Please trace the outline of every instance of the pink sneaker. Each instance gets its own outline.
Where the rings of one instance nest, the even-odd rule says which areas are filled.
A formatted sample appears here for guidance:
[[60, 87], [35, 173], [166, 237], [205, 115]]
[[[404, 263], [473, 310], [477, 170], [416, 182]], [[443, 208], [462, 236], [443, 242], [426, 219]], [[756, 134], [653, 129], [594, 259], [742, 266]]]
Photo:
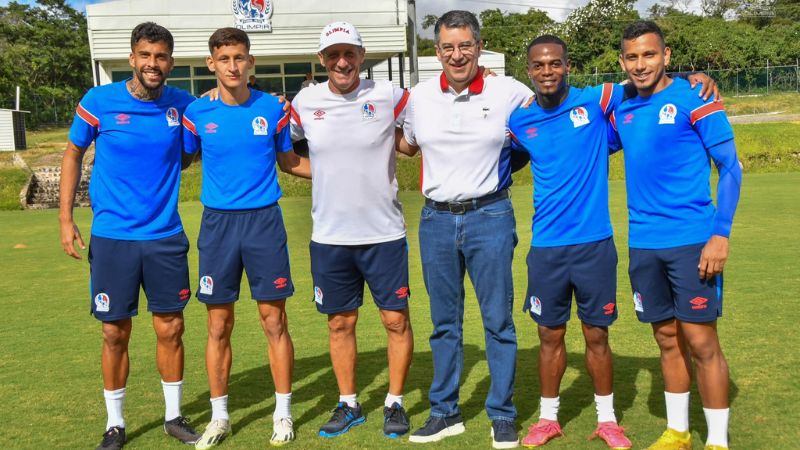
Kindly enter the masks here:
[[540, 419], [538, 422], [530, 426], [528, 433], [522, 440], [521, 443], [523, 447], [532, 448], [542, 446], [544, 445], [552, 439], [563, 435], [559, 422], [546, 419]]
[[607, 444], [609, 448], [616, 450], [624, 450], [632, 448], [632, 442], [624, 435], [624, 428], [620, 426], [615, 422], [602, 422], [598, 424], [597, 428], [590, 437], [590, 440], [596, 437], [600, 437]]

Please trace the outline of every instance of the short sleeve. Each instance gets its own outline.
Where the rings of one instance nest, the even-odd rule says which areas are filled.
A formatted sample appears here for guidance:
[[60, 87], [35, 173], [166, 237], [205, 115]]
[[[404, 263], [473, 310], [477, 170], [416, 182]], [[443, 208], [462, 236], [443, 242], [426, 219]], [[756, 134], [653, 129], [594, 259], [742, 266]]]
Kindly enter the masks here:
[[96, 138], [99, 133], [100, 127], [100, 113], [97, 98], [97, 89], [91, 89], [86, 93], [77, 106], [69, 134], [69, 140], [78, 147], [85, 148], [89, 146]]
[[292, 142], [291, 125], [290, 125], [292, 109], [290, 105], [290, 110], [283, 114], [282, 118], [278, 122], [275, 137], [275, 148], [277, 152], [287, 152], [292, 150]]
[[530, 98], [534, 96], [534, 92], [527, 86], [515, 79], [509, 77], [511, 85], [510, 88], [510, 96], [509, 105], [511, 108], [509, 114], [527, 102]]
[[290, 113], [289, 130], [290, 128], [290, 139], [293, 141], [298, 141], [306, 138], [305, 137], [300, 116], [298, 112], [299, 108], [298, 98], [296, 96], [291, 105], [289, 113]]
[[405, 119], [405, 111], [410, 95], [409, 91], [405, 89], [397, 87], [393, 87], [393, 107], [396, 126], [401, 127], [403, 126]]
[[191, 154], [195, 153], [201, 148], [201, 141], [196, 129], [193, 114], [191, 106], [186, 108], [182, 118], [183, 132], [183, 152]]
[[692, 127], [698, 134], [706, 149], [734, 138], [733, 131], [726, 114], [722, 102], [715, 102], [710, 97], [707, 102], [695, 95], [686, 95], [690, 100], [689, 102], [692, 109], [689, 114]]
[[404, 137], [408, 144], [417, 146], [416, 139], [414, 123], [415, 118], [414, 109], [415, 107], [414, 96], [419, 94], [413, 94], [413, 90], [409, 92], [410, 96], [405, 109], [405, 115], [403, 125], [403, 129]]
[[614, 110], [622, 103], [625, 93], [625, 87], [620, 84], [604, 83], [602, 86], [602, 90], [600, 104], [605, 116], [609, 117]]

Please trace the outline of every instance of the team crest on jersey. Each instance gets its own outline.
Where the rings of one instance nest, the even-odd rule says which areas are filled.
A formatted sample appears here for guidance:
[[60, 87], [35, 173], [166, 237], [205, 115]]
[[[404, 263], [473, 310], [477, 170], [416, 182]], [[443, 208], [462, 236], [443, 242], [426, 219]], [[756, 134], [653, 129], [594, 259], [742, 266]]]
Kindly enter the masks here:
[[539, 298], [535, 296], [531, 296], [530, 299], [530, 304], [531, 310], [534, 314], [539, 315], [543, 314], [542, 313], [542, 303], [540, 299]]
[[669, 103], [664, 105], [661, 109], [659, 113], [659, 124], [674, 124], [677, 113], [677, 109], [675, 105]]
[[105, 293], [100, 293], [95, 296], [94, 300], [95, 306], [95, 312], [109, 312], [110, 308], [110, 300], [109, 296]]
[[362, 107], [362, 119], [367, 120], [369, 120], [375, 118], [376, 109], [375, 105], [371, 102], [366, 102]]
[[257, 117], [252, 120], [253, 135], [268, 135], [268, 123], [266, 119], [260, 116]]
[[169, 128], [170, 127], [178, 126], [180, 124], [179, 115], [177, 109], [171, 106], [166, 112], [166, 117]]
[[200, 289], [199, 293], [209, 295], [213, 295], [213, 288], [214, 284], [213, 280], [211, 276], [206, 275], [200, 278]]
[[232, 9], [235, 21], [235, 27], [247, 31], [264, 31], [268, 32], [272, 31], [270, 19], [273, 13], [273, 5], [272, 0], [232, 0]]
[[323, 303], [323, 293], [320, 287], [316, 286], [314, 288], [314, 301], [320, 305], [324, 304]]
[[643, 303], [641, 294], [638, 292], [634, 292], [633, 297], [634, 307], [635, 311], [642, 312], [643, 312]]
[[572, 121], [574, 128], [586, 125], [590, 123], [588, 112], [585, 107], [577, 107], [572, 109], [570, 113], [570, 120]]

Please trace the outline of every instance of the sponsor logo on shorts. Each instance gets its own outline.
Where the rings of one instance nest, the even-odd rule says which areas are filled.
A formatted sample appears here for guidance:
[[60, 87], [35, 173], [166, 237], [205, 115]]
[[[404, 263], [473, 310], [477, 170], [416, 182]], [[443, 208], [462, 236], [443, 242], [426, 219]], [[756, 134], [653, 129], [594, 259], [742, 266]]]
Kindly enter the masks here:
[[122, 124], [120, 125], [126, 124], [130, 124], [130, 116], [126, 114], [122, 113], [115, 116], [116, 121], [117, 120], [116, 124]]
[[366, 120], [375, 119], [376, 109], [375, 105], [371, 102], [366, 102], [362, 107], [362, 120]]
[[200, 278], [200, 294], [213, 295], [213, 290], [214, 282], [211, 276], [206, 275]]
[[315, 285], [314, 290], [314, 301], [322, 306], [323, 302], [323, 292], [321, 288]]
[[586, 125], [590, 123], [588, 112], [585, 107], [575, 107], [570, 113], [570, 119], [573, 123], [574, 128], [577, 128]]
[[407, 287], [402, 287], [395, 291], [397, 298], [401, 299], [408, 298], [409, 296], [409, 288]]
[[179, 299], [182, 301], [186, 301], [190, 298], [191, 294], [191, 293], [190, 289], [182, 289], [179, 293]]
[[530, 298], [530, 302], [531, 310], [534, 314], [539, 315], [541, 316], [542, 312], [542, 302], [539, 298], [535, 296], [531, 296]]
[[614, 313], [615, 309], [615, 304], [616, 303], [610, 302], [603, 306], [604, 314], [605, 315], [611, 315]]
[[283, 277], [279, 277], [273, 281], [273, 283], [276, 289], [281, 289], [286, 288], [288, 283], [288, 279]]
[[677, 109], [674, 104], [669, 103], [664, 105], [661, 109], [659, 113], [659, 124], [675, 124], [675, 118], [677, 114]]
[[166, 119], [169, 127], [172, 127], [180, 125], [179, 115], [177, 109], [171, 106], [166, 112]]
[[213, 134], [217, 132], [218, 125], [212, 122], [205, 125], [205, 133], [208, 134]]
[[110, 308], [110, 300], [109, 296], [105, 293], [99, 293], [94, 297], [95, 308], [96, 312], [109, 312]]
[[625, 114], [623, 124], [630, 124], [634, 118], [634, 114], [630, 113], [626, 115]]
[[252, 120], [253, 135], [268, 135], [268, 122], [264, 117], [258, 116]]
[[693, 305], [690, 307], [694, 310], [698, 310], [705, 309], [708, 307], [707, 302], [708, 304], [708, 299], [703, 297], [696, 297], [689, 301], [689, 303]]
[[324, 120], [326, 112], [325, 111], [320, 109], [321, 110], [317, 110], [313, 113], [314, 117], [315, 115], [314, 120]]
[[643, 300], [641, 294], [638, 292], [634, 292], [633, 297], [634, 307], [635, 311], [642, 312], [643, 312]]

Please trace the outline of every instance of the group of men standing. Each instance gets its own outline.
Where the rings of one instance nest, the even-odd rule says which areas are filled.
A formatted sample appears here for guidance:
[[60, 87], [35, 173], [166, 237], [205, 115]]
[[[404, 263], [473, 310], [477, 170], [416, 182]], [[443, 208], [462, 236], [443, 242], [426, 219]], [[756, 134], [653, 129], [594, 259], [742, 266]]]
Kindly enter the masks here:
[[[665, 76], [670, 53], [656, 24], [638, 21], [624, 31], [620, 61], [636, 90], [627, 94], [612, 84], [579, 90], [566, 84], [569, 62], [566, 45], [555, 36], [539, 36], [527, 49], [532, 90], [512, 78], [485, 76], [478, 62], [482, 44], [477, 18], [467, 11], [450, 11], [437, 20], [434, 33], [442, 74], [408, 91], [359, 77], [366, 51], [357, 29], [347, 22], [333, 22], [320, 33], [319, 57], [329, 81], [302, 89], [288, 109], [277, 99], [246, 86], [247, 74], [255, 66], [247, 33], [231, 28], [218, 29], [209, 40], [208, 68], [218, 76], [217, 95], [194, 100], [188, 93], [163, 85], [172, 66], [173, 38], [166, 29], [150, 22], [135, 27], [131, 38], [133, 78], [90, 90], [79, 104], [61, 170], [61, 238], [66, 254], [79, 258], [73, 241], [83, 242], [71, 214], [83, 152], [95, 140], [96, 158], [90, 189], [94, 213], [90, 251], [92, 312], [103, 324], [103, 377], [108, 419], [100, 449], [121, 448], [127, 440], [123, 415], [131, 319], [138, 311], [138, 289], [143, 285], [157, 336], [157, 360], [166, 402], [164, 432], [202, 450], [218, 444], [232, 432], [227, 407], [235, 305], [244, 269], [267, 337], [276, 406], [271, 444], [280, 446], [295, 439], [291, 410], [291, 385], [294, 354], [284, 302], [293, 292], [275, 163], [285, 173], [312, 179], [311, 267], [316, 308], [328, 317], [330, 356], [340, 395], [330, 420], [319, 429], [319, 436], [335, 437], [366, 421], [356, 394], [356, 322], [367, 282], [387, 333], [389, 378], [382, 432], [393, 439], [411, 431], [402, 396], [413, 352], [406, 227], [397, 194], [396, 153], [422, 153], [420, 251], [434, 330], [430, 338], [434, 367], [428, 420], [408, 438], [415, 443], [433, 442], [465, 431], [458, 402], [463, 356], [464, 276], [468, 272], [481, 309], [491, 381], [486, 403], [494, 449], [519, 446], [513, 393], [517, 353], [511, 264], [518, 239], [510, 194], [512, 155], [529, 155], [535, 183], [532, 245], [528, 255], [528, 287], [524, 307], [539, 325], [540, 419], [520, 442], [527, 447], [541, 446], [560, 435], [558, 388], [566, 367], [565, 332], [574, 293], [586, 343], [587, 368], [593, 380], [598, 417], [597, 435], [612, 448], [632, 447], [614, 413], [612, 360], [607, 330], [616, 317], [616, 255], [608, 211], [608, 154], [624, 147], [630, 216], [631, 280], [638, 319], [653, 324], [665, 379], [668, 428], [651, 449], [689, 449], [688, 395], [693, 359], [709, 427], [708, 449], [727, 448], [727, 370], [716, 333], [716, 319], [721, 313], [721, 277], [741, 176], [730, 129], [720, 104], [701, 100], [686, 81]], [[186, 240], [176, 208], [180, 173], [199, 151], [203, 153], [203, 215], [198, 243], [200, 259], [198, 298], [208, 310], [207, 366], [212, 417], [201, 437], [179, 411], [183, 378], [182, 311], [190, 297]], [[709, 154], [719, 167], [718, 208], [714, 209], [708, 186]], [[291, 141], [308, 140], [308, 158], [293, 153]]]

